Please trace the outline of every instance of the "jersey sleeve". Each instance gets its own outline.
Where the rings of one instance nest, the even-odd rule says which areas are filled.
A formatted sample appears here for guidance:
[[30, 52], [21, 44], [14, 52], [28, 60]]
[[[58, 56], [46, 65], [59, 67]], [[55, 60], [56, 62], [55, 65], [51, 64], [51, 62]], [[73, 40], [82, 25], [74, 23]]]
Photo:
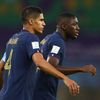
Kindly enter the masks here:
[[2, 59], [1, 59], [4, 63], [6, 60], [6, 51], [3, 55]]
[[54, 56], [58, 58], [59, 59], [60, 59], [64, 52], [64, 45], [62, 41], [55, 39], [57, 40], [51, 40], [49, 43], [50, 47], [50, 51], [48, 56]]
[[29, 36], [27, 40], [26, 45], [27, 52], [29, 57], [31, 58], [34, 53], [39, 52], [40, 52], [40, 45], [38, 37], [34, 35], [30, 35], [32, 36]]

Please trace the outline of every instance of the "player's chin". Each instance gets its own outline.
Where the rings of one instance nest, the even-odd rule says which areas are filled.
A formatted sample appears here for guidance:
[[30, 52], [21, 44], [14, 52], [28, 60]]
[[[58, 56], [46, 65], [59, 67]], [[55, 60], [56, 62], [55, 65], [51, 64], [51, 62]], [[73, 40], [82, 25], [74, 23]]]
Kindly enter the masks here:
[[77, 39], [79, 37], [77, 35], [73, 38]]
[[44, 28], [39, 30], [42, 35], [43, 33]]
[[76, 35], [72, 37], [73, 40], [78, 38], [78, 36]]
[[43, 31], [40, 31], [40, 34], [43, 34]]
[[43, 31], [41, 29], [39, 32], [38, 30], [38, 34], [42, 35], [43, 33]]

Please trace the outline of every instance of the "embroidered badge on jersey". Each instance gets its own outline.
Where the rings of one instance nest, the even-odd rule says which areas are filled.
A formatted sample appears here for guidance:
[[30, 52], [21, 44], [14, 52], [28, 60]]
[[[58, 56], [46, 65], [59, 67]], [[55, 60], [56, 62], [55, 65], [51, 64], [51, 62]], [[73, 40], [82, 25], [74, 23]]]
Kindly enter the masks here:
[[51, 51], [51, 53], [53, 53], [58, 54], [58, 53], [60, 49], [60, 47], [55, 45], [53, 45], [53, 47]]
[[32, 42], [32, 48], [35, 49], [39, 49], [39, 42]]

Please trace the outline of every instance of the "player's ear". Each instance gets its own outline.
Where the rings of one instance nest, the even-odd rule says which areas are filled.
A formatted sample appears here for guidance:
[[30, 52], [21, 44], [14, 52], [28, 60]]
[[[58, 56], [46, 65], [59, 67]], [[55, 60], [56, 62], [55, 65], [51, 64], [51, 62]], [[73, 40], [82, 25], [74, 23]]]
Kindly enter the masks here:
[[62, 24], [61, 27], [61, 29], [65, 30], [67, 26], [64, 24]]
[[30, 18], [29, 20], [29, 24], [31, 24], [32, 25], [34, 21], [33, 18]]

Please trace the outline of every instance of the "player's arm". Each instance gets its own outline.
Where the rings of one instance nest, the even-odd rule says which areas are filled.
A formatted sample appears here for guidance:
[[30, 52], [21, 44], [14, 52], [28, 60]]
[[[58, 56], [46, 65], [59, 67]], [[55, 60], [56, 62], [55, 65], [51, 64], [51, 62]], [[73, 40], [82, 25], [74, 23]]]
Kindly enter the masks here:
[[2, 72], [4, 65], [4, 61], [2, 60], [0, 60], [0, 90], [1, 90], [3, 83], [3, 76]]
[[1, 60], [0, 61], [0, 71], [3, 71], [6, 59], [6, 54], [5, 52]]
[[55, 68], [53, 68], [55, 67], [50, 64], [44, 59], [42, 54], [38, 52], [32, 55], [32, 59], [33, 61], [36, 65], [37, 66], [42, 70], [49, 74], [51, 74], [55, 76], [56, 77], [61, 78], [59, 79], [64, 79], [65, 77], [65, 75], [60, 72]]
[[3, 60], [0, 60], [0, 72], [3, 70], [5, 63]]
[[1, 60], [0, 61], [0, 90], [2, 88], [3, 82], [3, 76], [2, 72], [4, 68], [5, 62], [6, 54], [5, 52]]
[[59, 63], [59, 59], [58, 58], [53, 56], [49, 56], [47, 60], [48, 60], [48, 62], [55, 66], [57, 66], [56, 68], [61, 72], [66, 75], [69, 75], [81, 72], [82, 73], [92, 73], [90, 74], [95, 75], [96, 74], [96, 70], [95, 66], [91, 65], [92, 64], [88, 65], [85, 65], [81, 67], [69, 67], [65, 66], [67, 67], [62, 66], [58, 66]]
[[78, 94], [79, 92], [79, 85], [75, 82], [67, 77], [59, 71], [53, 66], [46, 61], [43, 57], [41, 53], [35, 53], [32, 55], [32, 59], [36, 65], [37, 66], [42, 70], [47, 73], [52, 75], [61, 79], [63, 79], [63, 80], [65, 84], [69, 89], [70, 92], [74, 95]]

